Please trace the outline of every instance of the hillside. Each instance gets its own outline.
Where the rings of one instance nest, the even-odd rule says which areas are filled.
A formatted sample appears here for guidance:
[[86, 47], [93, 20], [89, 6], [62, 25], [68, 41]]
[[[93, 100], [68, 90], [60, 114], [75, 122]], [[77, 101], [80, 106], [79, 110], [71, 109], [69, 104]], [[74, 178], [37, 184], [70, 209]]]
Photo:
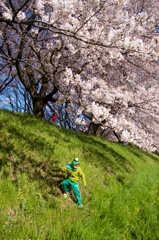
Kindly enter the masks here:
[[[76, 239], [83, 240], [110, 240], [149, 239], [154, 240], [159, 239], [159, 225], [158, 221], [159, 211], [159, 156], [142, 151], [132, 146], [115, 143], [96, 137], [74, 132], [54, 125], [54, 124], [42, 121], [31, 115], [15, 113], [8, 111], [0, 110], [0, 211], [0, 233], [1, 239], [8, 240], [27, 240], [31, 239], [40, 240], [72, 240]], [[81, 162], [81, 167], [86, 175], [87, 189], [83, 187], [82, 182], [80, 182], [80, 189], [82, 196], [83, 204], [83, 208], [78, 208], [71, 193], [68, 199], [63, 198], [60, 182], [65, 176], [60, 172], [55, 172], [54, 169], [58, 166], [64, 166], [72, 161], [77, 156]]]

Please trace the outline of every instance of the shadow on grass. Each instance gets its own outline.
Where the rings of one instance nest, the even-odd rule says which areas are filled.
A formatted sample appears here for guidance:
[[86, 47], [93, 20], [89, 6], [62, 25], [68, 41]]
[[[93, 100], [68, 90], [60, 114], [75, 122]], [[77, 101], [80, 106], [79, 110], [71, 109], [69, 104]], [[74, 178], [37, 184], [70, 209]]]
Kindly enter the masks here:
[[[85, 138], [85, 140], [87, 147], [85, 148], [83, 148], [83, 152], [87, 160], [87, 157], [91, 160], [89, 161], [96, 164], [94, 165], [99, 164], [103, 166], [103, 167], [105, 166], [110, 167], [114, 169], [120, 169], [125, 172], [129, 172], [130, 168], [133, 168], [133, 166], [129, 160], [128, 162], [128, 158], [124, 157], [116, 151], [113, 147], [110, 147], [106, 144], [108, 143], [103, 143], [100, 141], [93, 139], [89, 138]], [[95, 155], [95, 162], [93, 161]], [[98, 162], [97, 160], [98, 158]]]
[[[3, 174], [2, 175], [3, 178], [11, 178], [12, 182], [17, 186], [18, 189], [19, 182], [18, 178], [19, 174], [23, 174], [24, 173], [27, 175], [30, 182], [35, 181], [39, 182], [38, 183], [38, 188], [44, 190], [42, 194], [43, 199], [47, 199], [51, 197], [58, 197], [64, 194], [63, 189], [61, 182], [66, 178], [66, 175], [61, 172], [55, 170], [58, 166], [56, 162], [47, 162], [49, 161], [43, 162], [38, 162], [31, 158], [26, 159], [28, 160], [14, 161], [11, 155], [4, 164], [1, 160], [0, 165], [0, 170], [1, 168]], [[69, 193], [71, 200], [75, 203], [77, 202], [76, 201], [75, 197], [72, 192], [71, 188], [69, 189]], [[4, 165], [7, 166], [8, 170], [3, 170]]]

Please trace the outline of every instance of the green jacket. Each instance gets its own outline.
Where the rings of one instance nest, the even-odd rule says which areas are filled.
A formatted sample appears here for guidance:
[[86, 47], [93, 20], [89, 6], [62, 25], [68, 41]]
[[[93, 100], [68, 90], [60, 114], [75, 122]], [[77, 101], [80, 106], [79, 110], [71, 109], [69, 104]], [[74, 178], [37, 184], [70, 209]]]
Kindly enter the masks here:
[[80, 177], [81, 177], [84, 185], [85, 187], [86, 185], [85, 175], [80, 167], [79, 167], [76, 169], [72, 168], [71, 164], [69, 164], [65, 167], [62, 167], [57, 170], [59, 170], [65, 173], [67, 173], [67, 178], [71, 180], [73, 182], [78, 182]]

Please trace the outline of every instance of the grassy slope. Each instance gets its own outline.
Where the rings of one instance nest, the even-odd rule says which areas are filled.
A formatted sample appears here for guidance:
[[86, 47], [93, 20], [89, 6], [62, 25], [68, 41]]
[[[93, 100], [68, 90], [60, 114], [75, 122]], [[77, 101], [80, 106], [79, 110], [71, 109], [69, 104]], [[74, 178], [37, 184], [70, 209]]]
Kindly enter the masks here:
[[[33, 239], [46, 240], [66, 240], [77, 239], [94, 240], [98, 239], [102, 240], [107, 239], [117, 240], [130, 239], [159, 239], [159, 225], [157, 220], [159, 213], [159, 156], [144, 152], [132, 146], [127, 146], [111, 142], [95, 137], [77, 133], [61, 128], [49, 123], [41, 121], [31, 115], [21, 114], [0, 110], [0, 159], [1, 163], [0, 168], [0, 233], [1, 239], [10, 240]], [[74, 157], [78, 157], [81, 161], [81, 166], [86, 175], [87, 185], [86, 189], [80, 184], [84, 208], [80, 209], [76, 206], [72, 194], [69, 199], [64, 200], [61, 192], [60, 183], [64, 176], [59, 173], [49, 170], [57, 166], [64, 166], [71, 161]]]

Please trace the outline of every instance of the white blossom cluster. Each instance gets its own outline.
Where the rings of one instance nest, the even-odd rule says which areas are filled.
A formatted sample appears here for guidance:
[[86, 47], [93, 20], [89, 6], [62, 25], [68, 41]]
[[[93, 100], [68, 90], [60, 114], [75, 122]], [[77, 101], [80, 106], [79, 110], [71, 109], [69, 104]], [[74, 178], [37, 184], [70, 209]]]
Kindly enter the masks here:
[[[153, 134], [146, 132], [146, 129], [140, 122], [141, 111], [148, 110], [149, 114], [153, 115], [155, 111], [159, 113], [158, 102], [159, 104], [159, 97], [158, 93], [159, 89], [156, 85], [146, 90], [143, 86], [139, 86], [135, 93], [130, 91], [124, 91], [120, 85], [118, 88], [110, 88], [104, 80], [98, 79], [94, 77], [86, 82], [81, 80], [79, 76], [74, 79], [71, 69], [66, 69], [65, 75], [64, 84], [69, 86], [69, 84], [74, 82], [74, 85], [80, 85], [82, 92], [82, 104], [83, 108], [78, 109], [77, 115], [81, 113], [85, 108], [87, 112], [93, 116], [92, 122], [96, 124], [102, 124], [103, 129], [108, 127], [115, 131], [115, 132], [119, 134], [121, 141], [128, 142], [133, 142], [137, 146], [143, 149], [150, 151], [156, 151], [155, 144]], [[122, 105], [122, 109], [115, 114], [111, 114], [111, 106], [115, 106], [115, 102]], [[84, 124], [87, 129], [87, 121], [84, 121], [81, 117], [77, 119], [76, 124]], [[140, 114], [135, 109], [141, 106], [141, 110]], [[96, 88], [95, 85], [100, 82], [100, 87]], [[130, 100], [132, 107], [129, 107]], [[136, 116], [136, 120], [134, 120], [134, 116]], [[136, 114], [139, 114], [137, 117]], [[75, 80], [78, 79], [78, 81]]]
[[[37, 0], [34, 2], [32, 1], [33, 7], [36, 13], [41, 16], [42, 21], [64, 32], [69, 31], [70, 35], [86, 42], [94, 43], [95, 42], [109, 48], [107, 59], [109, 56], [109, 61], [114, 61], [112, 60], [120, 61], [124, 59], [122, 52], [129, 50], [132, 55], [139, 56], [143, 58], [158, 61], [159, 57], [159, 48], [157, 47], [159, 43], [159, 37], [143, 39], [147, 32], [155, 31], [155, 21], [157, 17], [156, 15], [148, 16], [147, 12], [142, 11], [135, 15], [129, 13], [129, 9], [132, 9], [129, 0], [111, 1], [104, 1], [103, 3], [100, 1], [65, 0], [58, 1], [52, 0]], [[3, 17], [8, 20], [12, 20], [13, 15], [11, 9], [10, 10], [3, 0], [0, 4], [3, 8]], [[19, 21], [26, 19], [26, 14], [21, 9], [16, 16]], [[73, 54], [76, 50], [72, 44], [68, 44]], [[49, 6], [52, 8], [52, 12], [46, 11], [44, 6]]]
[[[139, 10], [137, 6], [141, 3], [138, 0], [136, 4], [132, 1], [126, 0], [110, 0], [106, 1], [94, 0], [41, 0], [29, 1], [25, 7], [21, 9], [18, 0], [15, 4], [16, 14], [13, 13], [13, 9], [8, 5], [6, 0], [1, 0], [0, 5], [3, 10], [0, 19], [6, 21], [14, 21], [14, 24], [21, 23], [32, 24], [29, 33], [32, 39], [28, 37], [27, 45], [36, 53], [37, 58], [32, 60], [34, 68], [38, 72], [36, 81], [41, 79], [43, 69], [47, 72], [48, 79], [54, 79], [53, 85], [56, 83], [61, 94], [58, 100], [58, 105], [68, 101], [71, 105], [66, 109], [69, 113], [73, 108], [77, 115], [76, 124], [82, 125], [85, 130], [88, 126], [88, 122], [86, 118], [82, 118], [83, 110], [92, 116], [91, 121], [95, 124], [101, 124], [103, 129], [110, 128], [116, 132], [122, 141], [127, 142], [133, 142], [138, 146], [148, 151], [155, 151], [156, 141], [159, 147], [159, 122], [157, 118], [159, 114], [159, 82], [157, 78], [159, 57], [159, 37], [155, 31], [156, 24], [159, 18], [157, 11], [154, 7], [149, 5], [147, 9]], [[31, 23], [26, 9], [32, 13], [34, 17]], [[31, 54], [28, 59], [24, 59], [31, 65]], [[14, 40], [12, 48], [19, 43]], [[154, 5], [158, 6], [157, 0], [154, 0]], [[156, 129], [152, 130], [152, 122]], [[150, 62], [150, 69], [146, 66]], [[36, 45], [35, 40], [39, 41]], [[9, 39], [8, 44], [12, 41]], [[152, 68], [156, 65], [156, 69]]]
[[17, 15], [17, 19], [20, 21], [23, 21], [26, 17], [25, 12], [19, 11]]
[[3, 15], [2, 15], [4, 19], [8, 20], [12, 20], [13, 15], [10, 9], [6, 7], [8, 6], [5, 5], [5, 1], [1, 1], [0, 4], [0, 5], [3, 9], [4, 10]]

